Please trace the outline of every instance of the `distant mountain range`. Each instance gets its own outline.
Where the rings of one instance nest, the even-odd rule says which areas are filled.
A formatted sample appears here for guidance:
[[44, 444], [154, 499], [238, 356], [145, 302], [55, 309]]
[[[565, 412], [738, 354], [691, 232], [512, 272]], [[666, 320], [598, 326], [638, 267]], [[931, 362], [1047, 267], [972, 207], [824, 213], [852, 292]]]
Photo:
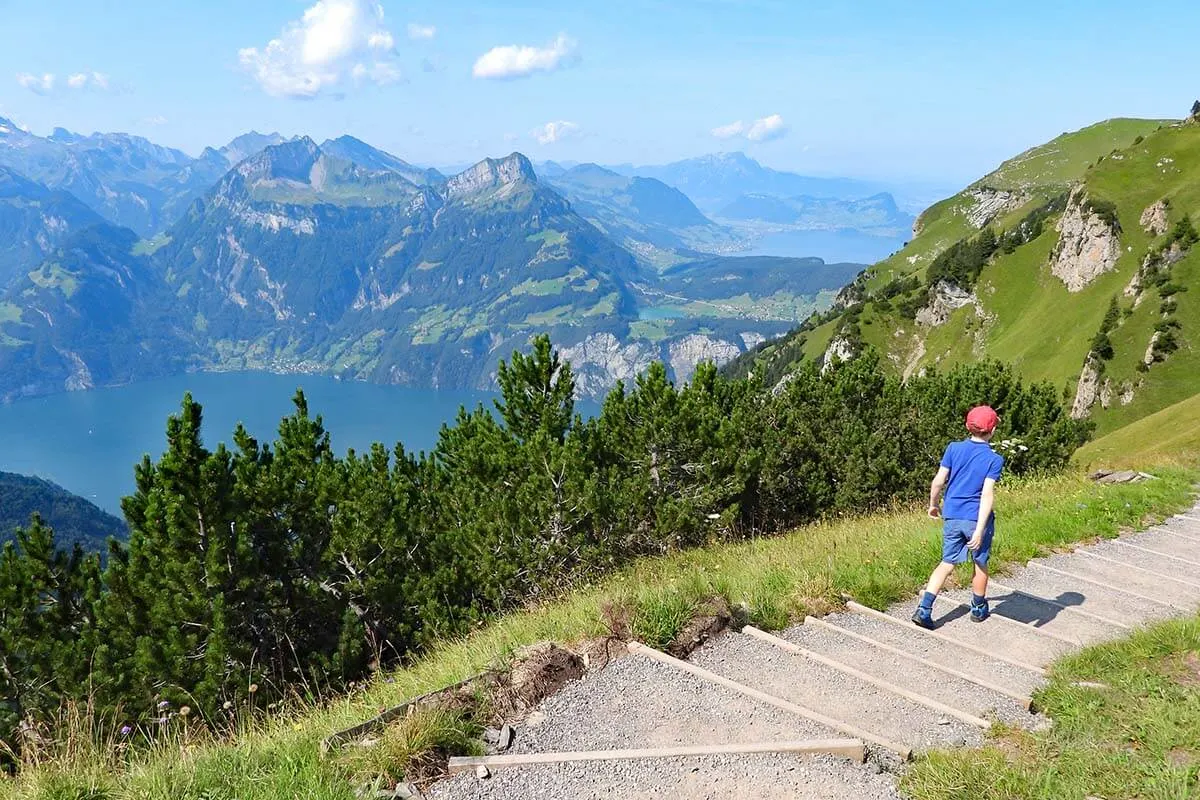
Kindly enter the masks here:
[[[22, 248], [8, 255], [9, 288], [0, 297], [0, 399], [118, 383], [190, 369], [262, 369], [323, 374], [416, 386], [491, 387], [497, 360], [547, 330], [575, 364], [585, 391], [598, 392], [661, 358], [683, 380], [701, 359], [726, 360], [821, 309], [860, 267], [852, 264], [825, 265], [818, 259], [730, 259], [710, 255], [732, 247], [728, 230], [706, 218], [684, 194], [653, 178], [631, 178], [596, 167], [579, 167], [542, 181], [524, 155], [487, 159], [452, 177], [413, 165], [349, 136], [325, 142], [252, 133], [194, 159], [125, 134], [31, 136], [1, 120], [0, 163], [20, 165], [41, 177], [35, 181], [10, 165], [10, 206], [0, 205], [0, 219], [19, 220]], [[63, 177], [86, 160], [89, 191], [75, 203]], [[62, 203], [62, 225], [38, 210]], [[128, 212], [134, 205], [146, 211], [131, 222]]]

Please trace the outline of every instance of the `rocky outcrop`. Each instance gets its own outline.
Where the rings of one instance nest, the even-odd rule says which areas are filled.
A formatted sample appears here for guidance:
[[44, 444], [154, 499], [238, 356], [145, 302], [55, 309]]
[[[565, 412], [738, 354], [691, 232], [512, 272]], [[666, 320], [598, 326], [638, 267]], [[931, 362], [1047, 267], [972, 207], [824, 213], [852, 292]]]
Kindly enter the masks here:
[[1163, 235], [1169, 227], [1167, 212], [1168, 207], [1165, 200], [1161, 200], [1147, 207], [1140, 216], [1139, 223], [1144, 231], [1153, 236]]
[[979, 187], [968, 192], [968, 197], [974, 200], [974, 204], [965, 211], [968, 223], [977, 229], [981, 229], [993, 219], [1000, 215], [1017, 209], [1029, 201], [1029, 195], [1022, 192], [1013, 192], [985, 187]]
[[915, 320], [920, 326], [933, 327], [946, 323], [955, 310], [968, 305], [974, 305], [978, 308], [978, 299], [974, 293], [945, 281], [940, 281], [932, 289], [929, 303], [917, 312]]
[[668, 360], [677, 383], [681, 383], [690, 379], [697, 365], [703, 362], [710, 361], [719, 365], [739, 355], [741, 351], [735, 344], [700, 334], [691, 334], [669, 344], [668, 349], [669, 356]]
[[536, 182], [536, 176], [532, 165], [526, 157], [518, 153], [514, 153], [502, 160], [486, 159], [469, 169], [449, 179], [446, 185], [446, 196], [453, 198], [523, 182]]
[[612, 333], [598, 333], [590, 336], [574, 346], [565, 348], [561, 352], [562, 360], [569, 361], [576, 376], [577, 392], [584, 396], [599, 396], [619, 380], [628, 383], [650, 366], [657, 356], [654, 348], [645, 342], [621, 343]]
[[1157, 344], [1161, 337], [1161, 332], [1155, 331], [1152, 335], [1148, 343], [1143, 359], [1143, 363], [1148, 366], [1154, 363], [1155, 359], [1155, 347]]
[[852, 343], [844, 337], [838, 336], [833, 339], [822, 357], [822, 374], [835, 364], [840, 362], [849, 360], [854, 357], [855, 353]]
[[1051, 258], [1051, 272], [1062, 281], [1070, 293], [1081, 291], [1101, 275], [1114, 269], [1121, 253], [1119, 232], [1088, 205], [1082, 186], [1071, 193], [1067, 206], [1057, 225], [1060, 236], [1058, 244]]
[[1091, 408], [1099, 397], [1100, 389], [1100, 374], [1097, 364], [1093, 359], [1089, 358], [1085, 364], [1077, 384], [1076, 395], [1072, 405], [1071, 414], [1072, 419], [1081, 419], [1088, 416]]
[[762, 343], [768, 338], [761, 333], [750, 331], [739, 333], [746, 350], [750, 350]]

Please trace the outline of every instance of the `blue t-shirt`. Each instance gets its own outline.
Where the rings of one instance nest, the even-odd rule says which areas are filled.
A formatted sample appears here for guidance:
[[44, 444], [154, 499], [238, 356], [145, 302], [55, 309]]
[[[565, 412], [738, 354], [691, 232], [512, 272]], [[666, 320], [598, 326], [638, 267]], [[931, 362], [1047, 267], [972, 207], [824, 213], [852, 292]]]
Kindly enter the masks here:
[[942, 516], [947, 519], [978, 520], [982, 490], [986, 478], [1000, 479], [1004, 461], [1003, 457], [993, 451], [989, 443], [966, 440], [949, 443], [940, 465], [949, 470], [948, 482], [945, 489]]

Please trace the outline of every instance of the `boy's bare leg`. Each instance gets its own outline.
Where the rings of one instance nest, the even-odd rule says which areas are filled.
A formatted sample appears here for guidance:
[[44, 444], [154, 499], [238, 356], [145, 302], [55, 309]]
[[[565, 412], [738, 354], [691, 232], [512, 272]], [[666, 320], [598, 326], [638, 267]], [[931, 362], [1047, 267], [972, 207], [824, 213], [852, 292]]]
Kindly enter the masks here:
[[931, 594], [936, 596], [940, 591], [943, 585], [955, 568], [954, 564], [947, 562], [941, 562], [932, 573], [926, 587], [926, 591]]
[[972, 580], [972, 590], [974, 594], [979, 597], [986, 597], [986, 591], [989, 578], [988, 573], [977, 564], [974, 567], [974, 574]]

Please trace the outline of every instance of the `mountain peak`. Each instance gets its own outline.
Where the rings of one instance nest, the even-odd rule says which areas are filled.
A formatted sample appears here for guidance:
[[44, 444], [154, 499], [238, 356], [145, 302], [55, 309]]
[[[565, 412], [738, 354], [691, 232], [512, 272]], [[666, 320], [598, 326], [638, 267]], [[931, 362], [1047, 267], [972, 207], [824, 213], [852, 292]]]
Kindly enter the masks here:
[[73, 132], [61, 127], [55, 127], [52, 133], [48, 138], [52, 141], [58, 142], [64, 144], [70, 144], [81, 141], [85, 138], [81, 135]]
[[305, 136], [269, 146], [241, 162], [236, 170], [248, 180], [287, 179], [307, 182], [313, 166], [321, 154], [319, 147], [310, 137]]
[[521, 153], [515, 152], [502, 159], [487, 158], [465, 171], [449, 179], [446, 188], [448, 196], [457, 196], [519, 183], [537, 183], [537, 177], [531, 162]]

